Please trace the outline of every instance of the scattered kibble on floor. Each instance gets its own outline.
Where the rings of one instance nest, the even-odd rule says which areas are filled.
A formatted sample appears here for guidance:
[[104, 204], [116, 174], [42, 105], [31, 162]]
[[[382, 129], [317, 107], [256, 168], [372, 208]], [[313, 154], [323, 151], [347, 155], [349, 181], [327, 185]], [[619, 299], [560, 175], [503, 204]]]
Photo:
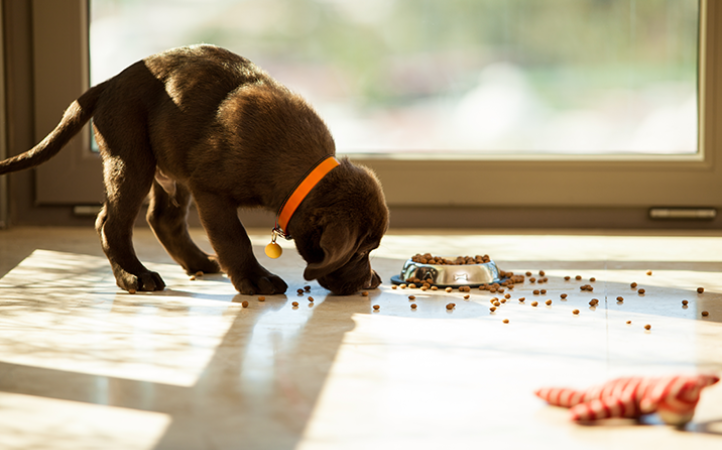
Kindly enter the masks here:
[[574, 315], [578, 315], [580, 311], [578, 309], [574, 309], [572, 312]]
[[650, 324], [646, 324], [644, 327], [645, 330], [651, 330], [651, 326]]
[[698, 287], [697, 290], [697, 292], [701, 294], [704, 293], [704, 287]]
[[703, 317], [707, 317], [709, 316], [709, 312], [707, 311], [702, 311], [701, 314]]
[[292, 301], [292, 306], [294, 307], [298, 307], [299, 303], [295, 301], [293, 303]]
[[244, 300], [241, 304], [243, 308], [247, 308], [249, 306], [249, 302]]
[[373, 305], [373, 309], [375, 310], [379, 310], [380, 306], [378, 304], [374, 304], [376, 305]]

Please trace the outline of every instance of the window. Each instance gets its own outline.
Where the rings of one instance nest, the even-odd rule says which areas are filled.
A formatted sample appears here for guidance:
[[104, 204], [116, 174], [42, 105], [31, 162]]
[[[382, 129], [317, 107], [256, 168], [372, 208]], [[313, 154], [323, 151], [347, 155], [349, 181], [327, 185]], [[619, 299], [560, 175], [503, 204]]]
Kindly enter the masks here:
[[[397, 212], [407, 208], [471, 208], [480, 212], [496, 208], [564, 208], [582, 211], [589, 208], [624, 208], [644, 211], [651, 206], [722, 206], [722, 142], [714, 124], [720, 121], [722, 90], [716, 84], [722, 77], [722, 6], [718, 2], [598, 0], [567, 2], [605, 12], [625, 8], [623, 34], [639, 43], [643, 35], [667, 42], [658, 53], [673, 55], [674, 64], [657, 66], [641, 57], [652, 50], [639, 50], [629, 59], [643, 65], [627, 74], [593, 79], [594, 68], [578, 67], [586, 76], [572, 78], [563, 68], [528, 74], [522, 60], [536, 55], [479, 61], [467, 77], [450, 74], [462, 56], [435, 64], [444, 71], [414, 78], [427, 67], [430, 56], [415, 50], [398, 62], [384, 60], [380, 67], [389, 84], [376, 88], [391, 92], [391, 99], [374, 91], [375, 83], [362, 78], [363, 89], [347, 84], [343, 66], [331, 70], [310, 47], [305, 54], [284, 54], [285, 41], [252, 39], [264, 23], [275, 24], [281, 35], [292, 32], [312, 34], [300, 17], [309, 11], [292, 9], [299, 31], [288, 30], [288, 24], [274, 16], [276, 9], [254, 9], [245, 15], [223, 13], [224, 26], [216, 28], [217, 35], [197, 33], [189, 42], [204, 41], [223, 45], [255, 61], [280, 80], [305, 95], [328, 122], [341, 150], [374, 169], [383, 183], [388, 202]], [[571, 106], [571, 111], [583, 111], [587, 101], [577, 97], [578, 83], [606, 83], [609, 78], [623, 82], [617, 96], [603, 94], [615, 89], [604, 87], [597, 96], [617, 105], [631, 105], [631, 98], [642, 97], [645, 107], [629, 107], [630, 112], [644, 109], [645, 113], [619, 127], [640, 130], [647, 120], [652, 130], [681, 131], [674, 147], [665, 135], [650, 134], [651, 138], [632, 141], [646, 145], [595, 146], [590, 131], [610, 129], [588, 112], [552, 119], [550, 123], [572, 124], [573, 133], [556, 133], [569, 142], [555, 145], [528, 139], [532, 146], [467, 143], [444, 146], [445, 140], [413, 140], [401, 125], [408, 122], [433, 123], [438, 114], [431, 106], [462, 108], [464, 98], [492, 96], [483, 86], [490, 79], [535, 89], [535, 102], [567, 92], [569, 97], [553, 100], [552, 105], [540, 108], [548, 120], [557, 104]], [[292, 5], [310, 5], [335, 17], [350, 15], [361, 31], [393, 15], [393, 6], [416, 4], [429, 19], [443, 16], [430, 8], [437, 4], [484, 5], [501, 9], [501, 15], [489, 22], [512, 55], [537, 14], [520, 7], [524, 1], [386, 1], [296, 0]], [[37, 28], [33, 51], [42, 53], [43, 46], [62, 47], [64, 52], [85, 58], [82, 46], [68, 39], [68, 27], [76, 29], [87, 9], [86, 0], [34, 0], [35, 9], [52, 8], [76, 11], [77, 21], [53, 20]], [[176, 2], [187, 10], [169, 18], [168, 23], [182, 23], [181, 15], [193, 10], [192, 24], [203, 24], [211, 13], [225, 8], [284, 4], [281, 0], [204, 2], [200, 8], [195, 0]], [[342, 58], [382, 58], [371, 51], [348, 46], [360, 38], [346, 22], [333, 22], [343, 37], [332, 43], [346, 50]], [[46, 71], [35, 70], [36, 84], [50, 83], [55, 90], [68, 92], [71, 99], [79, 95], [76, 85], [82, 77], [76, 74], [66, 89], [57, 80], [66, 65], [55, 67], [50, 81]], [[426, 41], [406, 43], [411, 48], [423, 44], [434, 49], [441, 33], [458, 40], [453, 25], [434, 29], [427, 20], [417, 39]], [[155, 20], [157, 35], [146, 40], [160, 48], [147, 48], [131, 59], [135, 60], [166, 47], [188, 43], [172, 41], [172, 29]], [[604, 55], [604, 51], [589, 44], [591, 37], [571, 35], [562, 44], [583, 49], [581, 55]], [[130, 46], [132, 39], [105, 15], [103, 30], [118, 30], [115, 46]], [[573, 17], [566, 13], [557, 15], [558, 24], [547, 25], [553, 34]], [[649, 26], [647, 6], [658, 5], [662, 14]], [[551, 132], [555, 127], [536, 125], [537, 134], [521, 131], [532, 137]], [[601, 18], [597, 13], [573, 19], [586, 24]], [[117, 59], [118, 66], [105, 75], [93, 73], [93, 78], [106, 76], [131, 62]], [[245, 28], [246, 37], [224, 37], [237, 28]], [[550, 78], [565, 80], [560, 90], [549, 87]], [[149, 21], [152, 16], [135, 14], [135, 22]], [[656, 83], [673, 88], [660, 96]], [[314, 82], [325, 88], [318, 94], [311, 89]], [[433, 75], [444, 80], [429, 87]], [[536, 226], [519, 219], [515, 226]], [[388, 134], [373, 132], [385, 124]], [[38, 109], [43, 109], [43, 96], [38, 96]], [[476, 218], [468, 226], [484, 226]], [[495, 90], [511, 94], [519, 89]], [[136, 1], [135, 7], [154, 4]], [[551, 2], [529, 2], [537, 7]], [[561, 45], [563, 38], [556, 34], [554, 40]], [[530, 37], [524, 45], [538, 44]], [[612, 72], [612, 66], [605, 63], [603, 69]], [[370, 124], [369, 132], [357, 127]], [[119, 2], [106, 7], [123, 8]], [[698, 45], [690, 37], [698, 33]], [[597, 133], [606, 139], [611, 133]], [[531, 37], [545, 34], [536, 30]], [[699, 4], [699, 20], [694, 19]]]
[[91, 0], [91, 83], [100, 82], [145, 56], [173, 47], [203, 42], [219, 45], [246, 56], [310, 100], [331, 127], [340, 152], [384, 155], [473, 157], [486, 154], [695, 154], [697, 150], [697, 73], [699, 1], [695, 0], [504, 0], [218, 0], [210, 3], [204, 0]]

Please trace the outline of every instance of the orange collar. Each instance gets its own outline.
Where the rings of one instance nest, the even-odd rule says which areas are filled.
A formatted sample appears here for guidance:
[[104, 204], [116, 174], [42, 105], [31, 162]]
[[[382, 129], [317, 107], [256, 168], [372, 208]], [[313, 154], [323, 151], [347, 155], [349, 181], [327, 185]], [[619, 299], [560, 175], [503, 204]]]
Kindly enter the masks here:
[[306, 176], [284, 203], [277, 217], [275, 231], [290, 240], [290, 235], [288, 231], [288, 224], [292, 216], [298, 207], [308, 194], [326, 174], [336, 167], [340, 165], [339, 161], [333, 156], [328, 156], [313, 168], [310, 173]]

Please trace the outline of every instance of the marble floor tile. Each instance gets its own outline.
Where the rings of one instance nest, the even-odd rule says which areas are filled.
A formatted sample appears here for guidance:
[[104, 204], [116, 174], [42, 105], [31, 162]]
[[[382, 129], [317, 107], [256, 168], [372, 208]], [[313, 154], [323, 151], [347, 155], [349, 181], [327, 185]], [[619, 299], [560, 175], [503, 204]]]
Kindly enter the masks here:
[[[722, 372], [722, 235], [560, 232], [556, 234], [434, 230], [391, 232], [371, 260], [385, 283], [368, 295], [334, 296], [315, 283], [302, 280], [304, 264], [290, 242], [283, 242], [284, 256], [272, 261], [262, 254], [270, 234], [252, 229], [251, 239], [260, 262], [289, 282], [288, 293], [264, 299], [238, 294], [224, 275], [206, 275], [193, 280], [172, 262], [147, 229], [136, 230], [136, 251], [147, 266], [163, 275], [168, 288], [163, 292], [130, 294], [117, 288], [93, 230], [20, 228], [0, 233], [0, 448], [6, 449], [387, 449], [569, 448], [578, 449], [722, 449], [722, 382], [704, 390], [693, 421], [682, 430], [665, 425], [653, 414], [642, 421], [607, 421], [590, 427], [570, 423], [565, 409], [548, 406], [532, 394], [541, 386], [587, 387], [618, 376]], [[392, 288], [388, 280], [399, 271], [405, 259], [419, 251], [448, 255], [488, 253], [502, 269], [519, 273], [544, 271], [549, 282], [516, 284], [507, 302], [490, 312], [492, 293], [473, 289], [466, 300], [463, 293]], [[200, 230], [192, 232], [202, 247], [210, 248]], [[594, 286], [592, 292], [579, 289], [584, 283]], [[307, 284], [311, 293], [295, 293]], [[597, 298], [600, 305], [590, 308], [590, 299]]]

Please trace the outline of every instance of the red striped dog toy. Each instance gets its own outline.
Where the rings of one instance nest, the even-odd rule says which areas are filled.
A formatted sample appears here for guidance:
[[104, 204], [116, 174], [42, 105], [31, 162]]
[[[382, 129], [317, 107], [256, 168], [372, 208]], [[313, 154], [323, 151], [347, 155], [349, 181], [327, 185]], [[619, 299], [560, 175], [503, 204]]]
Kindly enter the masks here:
[[694, 375], [692, 376], [674, 376], [653, 378], [637, 377], [618, 378], [584, 391], [562, 388], [545, 388], [537, 390], [535, 394], [552, 405], [570, 408], [571, 419], [575, 421], [591, 421], [609, 418], [637, 418], [642, 415], [657, 412], [664, 422], [671, 425], [684, 425], [692, 419], [702, 389], [718, 382], [720, 378], [713, 375]]

